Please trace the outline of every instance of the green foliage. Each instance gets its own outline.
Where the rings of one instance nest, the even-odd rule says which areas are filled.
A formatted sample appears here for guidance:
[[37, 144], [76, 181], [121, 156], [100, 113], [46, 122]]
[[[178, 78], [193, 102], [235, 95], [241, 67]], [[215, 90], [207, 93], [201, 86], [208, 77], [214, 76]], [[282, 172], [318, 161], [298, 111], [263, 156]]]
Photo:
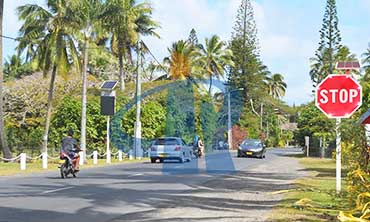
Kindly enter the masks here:
[[332, 141], [335, 137], [335, 130], [334, 121], [329, 119], [316, 107], [314, 103], [309, 103], [301, 112], [299, 116], [297, 121], [299, 130], [295, 134], [295, 139], [300, 146], [304, 146], [304, 137], [307, 136], [311, 137], [311, 141], [313, 136], [318, 137], [325, 137], [327, 141]]
[[269, 94], [274, 98], [282, 98], [285, 94], [287, 86], [288, 85], [284, 82], [284, 78], [281, 74], [275, 73], [277, 74], [273, 74], [271, 77], [267, 77], [267, 81], [268, 89]]
[[49, 0], [46, 9], [36, 4], [29, 4], [18, 7], [17, 10], [19, 16], [19, 20], [22, 21], [22, 25], [19, 31], [20, 33], [19, 43], [17, 49], [19, 54], [26, 52], [26, 61], [36, 61], [39, 69], [43, 71], [45, 76], [52, 66], [56, 66], [56, 72], [64, 77], [69, 73], [71, 66], [73, 66], [78, 69], [80, 60], [76, 59], [78, 54], [73, 37], [73, 32], [79, 25], [73, 19], [73, 14], [66, 4], [60, 4], [60, 2], [55, 0]]
[[168, 93], [167, 97], [166, 106], [167, 113], [166, 114], [166, 123], [165, 136], [177, 136], [181, 137], [188, 142], [193, 140], [195, 132], [195, 124], [194, 95], [193, 84], [189, 81], [178, 81], [174, 86], [168, 89]]
[[240, 126], [246, 129], [247, 129], [248, 133], [247, 133], [249, 138], [251, 138], [255, 139], [259, 138], [260, 132], [260, 118], [254, 114], [248, 109], [250, 108], [245, 107], [240, 118], [239, 125], [240, 123]]
[[[142, 129], [142, 137], [147, 140], [149, 140], [160, 137], [164, 135], [165, 127], [166, 110], [161, 104], [156, 101], [150, 101], [142, 105], [141, 115]], [[129, 110], [124, 116], [122, 120], [122, 127], [125, 132], [130, 136], [134, 137], [134, 124], [136, 120], [136, 107]]]
[[204, 143], [206, 152], [210, 152], [212, 150], [212, 146], [213, 144], [217, 144], [217, 140], [216, 142], [214, 136], [215, 135], [217, 127], [217, 120], [218, 116], [216, 112], [215, 111], [214, 106], [212, 102], [209, 98], [205, 98], [201, 101], [200, 108], [200, 120], [202, 132], [202, 135], [204, 139]]
[[5, 61], [4, 66], [4, 77], [5, 81], [7, 81], [21, 78], [22, 77], [27, 75], [31, 75], [33, 72], [34, 71], [31, 64], [29, 63], [23, 63], [21, 58], [19, 56], [15, 55], [9, 57], [7, 61]]
[[230, 67], [234, 66], [234, 62], [232, 60], [233, 54], [231, 50], [225, 48], [227, 44], [220, 40], [220, 39], [216, 34], [209, 39], [207, 37], [205, 40], [205, 46], [201, 48], [201, 65], [204, 71], [210, 80], [209, 95], [212, 95], [212, 82], [213, 78], [221, 79], [219, 77], [224, 77], [225, 73], [226, 67]]
[[[54, 145], [54, 147], [59, 148], [61, 139], [66, 136], [67, 129], [73, 129], [75, 133], [74, 137], [79, 138], [80, 134], [81, 112], [81, 103], [80, 99], [67, 96], [62, 101], [56, 112], [53, 116], [51, 123], [50, 138], [50, 143]], [[106, 125], [106, 118], [100, 115], [100, 104], [98, 101], [90, 99], [87, 105], [87, 122], [86, 126], [87, 144], [87, 150], [97, 150], [102, 153], [105, 149]]]

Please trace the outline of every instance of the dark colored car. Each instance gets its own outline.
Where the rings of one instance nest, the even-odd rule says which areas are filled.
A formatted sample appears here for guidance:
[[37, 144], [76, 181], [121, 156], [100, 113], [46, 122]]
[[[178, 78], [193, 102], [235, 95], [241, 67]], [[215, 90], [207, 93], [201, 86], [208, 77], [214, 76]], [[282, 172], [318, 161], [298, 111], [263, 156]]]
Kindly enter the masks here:
[[261, 158], [259, 159], [265, 158], [266, 150], [266, 148], [262, 141], [257, 139], [246, 139], [239, 145], [238, 150], [237, 157], [256, 157]]

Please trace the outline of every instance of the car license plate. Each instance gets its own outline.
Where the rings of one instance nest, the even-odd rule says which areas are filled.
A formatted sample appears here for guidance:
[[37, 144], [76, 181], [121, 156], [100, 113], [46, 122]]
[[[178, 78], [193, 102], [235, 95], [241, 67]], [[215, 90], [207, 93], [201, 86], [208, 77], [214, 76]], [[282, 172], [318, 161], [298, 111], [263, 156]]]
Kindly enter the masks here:
[[63, 160], [59, 160], [59, 164], [64, 164], [65, 162], [64, 158]]
[[167, 154], [159, 154], [159, 157], [167, 157]]
[[247, 155], [253, 155], [253, 152], [246, 152]]

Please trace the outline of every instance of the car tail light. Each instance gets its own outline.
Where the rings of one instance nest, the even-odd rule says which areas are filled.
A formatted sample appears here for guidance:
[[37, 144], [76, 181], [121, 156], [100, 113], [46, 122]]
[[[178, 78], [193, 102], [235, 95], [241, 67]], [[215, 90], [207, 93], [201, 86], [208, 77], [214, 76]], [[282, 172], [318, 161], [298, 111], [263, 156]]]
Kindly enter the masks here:
[[157, 151], [156, 147], [151, 147], [151, 151]]
[[181, 146], [180, 148], [179, 146], [175, 148], [175, 151], [181, 151]]

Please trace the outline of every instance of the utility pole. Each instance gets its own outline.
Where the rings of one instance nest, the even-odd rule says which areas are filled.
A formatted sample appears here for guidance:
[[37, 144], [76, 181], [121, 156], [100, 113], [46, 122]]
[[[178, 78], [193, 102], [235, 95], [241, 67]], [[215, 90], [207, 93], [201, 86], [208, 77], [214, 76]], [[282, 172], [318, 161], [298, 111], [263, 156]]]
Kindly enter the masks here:
[[232, 148], [232, 134], [231, 113], [231, 101], [230, 103], [231, 98], [230, 93], [231, 93], [228, 87], [227, 91], [228, 99], [228, 146], [230, 151]]
[[136, 87], [136, 120], [134, 128], [135, 128], [135, 132], [134, 155], [135, 159], [141, 159], [142, 157], [141, 137], [141, 119], [140, 121], [141, 115], [141, 75], [140, 71], [141, 63], [141, 42], [142, 41], [138, 40], [137, 47], [137, 66]]

